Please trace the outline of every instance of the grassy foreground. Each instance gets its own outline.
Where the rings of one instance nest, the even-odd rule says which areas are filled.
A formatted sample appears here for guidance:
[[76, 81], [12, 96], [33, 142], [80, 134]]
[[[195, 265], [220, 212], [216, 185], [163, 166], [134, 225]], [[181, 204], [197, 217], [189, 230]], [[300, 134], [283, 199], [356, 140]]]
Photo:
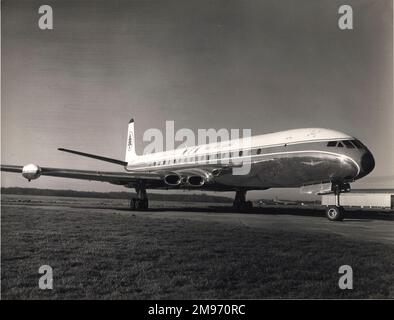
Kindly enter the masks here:
[[[1, 271], [3, 299], [61, 299], [74, 298], [124, 299], [249, 298], [394, 298], [394, 246], [375, 243], [350, 241], [338, 236], [324, 234], [277, 232], [217, 223], [206, 223], [179, 219], [153, 218], [134, 215], [128, 212], [91, 210], [66, 211], [61, 208], [19, 207], [4, 206], [2, 210], [2, 260]], [[338, 267], [345, 264], [352, 265], [354, 273], [354, 290], [341, 291], [338, 286]], [[38, 288], [38, 268], [44, 264], [52, 265], [54, 274], [54, 289], [43, 291]]]

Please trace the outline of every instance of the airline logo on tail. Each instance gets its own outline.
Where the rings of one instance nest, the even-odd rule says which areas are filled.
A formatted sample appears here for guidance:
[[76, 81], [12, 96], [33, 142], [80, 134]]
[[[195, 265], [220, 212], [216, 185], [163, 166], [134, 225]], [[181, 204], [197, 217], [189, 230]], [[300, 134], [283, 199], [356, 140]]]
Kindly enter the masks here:
[[128, 143], [128, 151], [131, 151], [133, 145], [133, 141], [134, 135], [133, 137], [133, 132], [129, 132]]

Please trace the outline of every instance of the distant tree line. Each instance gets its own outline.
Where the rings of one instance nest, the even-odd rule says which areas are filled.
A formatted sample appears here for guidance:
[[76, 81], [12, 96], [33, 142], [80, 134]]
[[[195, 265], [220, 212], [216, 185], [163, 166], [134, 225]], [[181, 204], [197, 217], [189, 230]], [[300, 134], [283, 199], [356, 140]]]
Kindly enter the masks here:
[[[66, 190], [44, 189], [30, 188], [8, 187], [7, 188], [1, 187], [1, 194], [26, 195], [48, 196], [65, 197], [72, 197], [95, 198], [118, 199], [130, 199], [136, 196], [135, 193], [129, 192], [94, 192], [88, 191]], [[215, 196], [204, 194], [164, 194], [153, 193], [149, 194], [149, 200], [166, 201], [191, 202], [206, 202], [227, 203], [232, 202], [232, 199], [221, 196]]]

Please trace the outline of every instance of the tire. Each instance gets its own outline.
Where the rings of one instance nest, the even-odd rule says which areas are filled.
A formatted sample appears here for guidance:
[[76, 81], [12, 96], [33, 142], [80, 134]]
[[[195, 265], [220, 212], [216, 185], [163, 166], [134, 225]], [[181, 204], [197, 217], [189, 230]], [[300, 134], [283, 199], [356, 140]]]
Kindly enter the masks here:
[[144, 210], [148, 210], [149, 206], [148, 199], [146, 199], [142, 200], [143, 211]]
[[247, 212], [253, 208], [253, 203], [251, 201], [247, 201], [245, 202], [234, 202], [233, 204], [233, 208], [238, 212]]
[[326, 216], [329, 221], [342, 221], [344, 218], [344, 211], [343, 207], [331, 206], [329, 206], [326, 210]]
[[131, 211], [135, 211], [136, 209], [136, 199], [134, 198], [130, 200], [130, 206], [129, 206]]
[[137, 199], [135, 202], [135, 210], [138, 210], [143, 211], [148, 209], [148, 200], [146, 199]]
[[240, 211], [241, 207], [241, 202], [238, 201], [234, 201], [233, 204], [233, 209], [236, 211]]

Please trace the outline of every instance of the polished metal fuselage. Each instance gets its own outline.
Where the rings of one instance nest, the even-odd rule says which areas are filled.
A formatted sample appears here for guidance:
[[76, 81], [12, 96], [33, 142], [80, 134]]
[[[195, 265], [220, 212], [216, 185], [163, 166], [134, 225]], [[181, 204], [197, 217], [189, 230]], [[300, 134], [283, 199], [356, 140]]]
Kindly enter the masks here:
[[[172, 172], [178, 174], [194, 174], [204, 176], [206, 182], [200, 189], [224, 191], [225, 190], [236, 190], [240, 188], [251, 190], [274, 188], [285, 188], [300, 187], [306, 185], [330, 182], [339, 183], [351, 182], [361, 178], [374, 169], [374, 160], [370, 151], [365, 147], [361, 148], [333, 147], [327, 146], [327, 141], [318, 141], [293, 144], [285, 144], [278, 146], [264, 147], [260, 154], [253, 154], [211, 161], [195, 159], [189, 163], [172, 163], [160, 168], [151, 168], [151, 172]], [[234, 168], [239, 167], [240, 160], [245, 165], [250, 164], [250, 170], [245, 174], [234, 174]], [[130, 169], [137, 170], [141, 169], [148, 170], [145, 166], [138, 165]], [[226, 168], [217, 175], [212, 174], [216, 168]], [[173, 188], [190, 188], [190, 186], [180, 185]]]

